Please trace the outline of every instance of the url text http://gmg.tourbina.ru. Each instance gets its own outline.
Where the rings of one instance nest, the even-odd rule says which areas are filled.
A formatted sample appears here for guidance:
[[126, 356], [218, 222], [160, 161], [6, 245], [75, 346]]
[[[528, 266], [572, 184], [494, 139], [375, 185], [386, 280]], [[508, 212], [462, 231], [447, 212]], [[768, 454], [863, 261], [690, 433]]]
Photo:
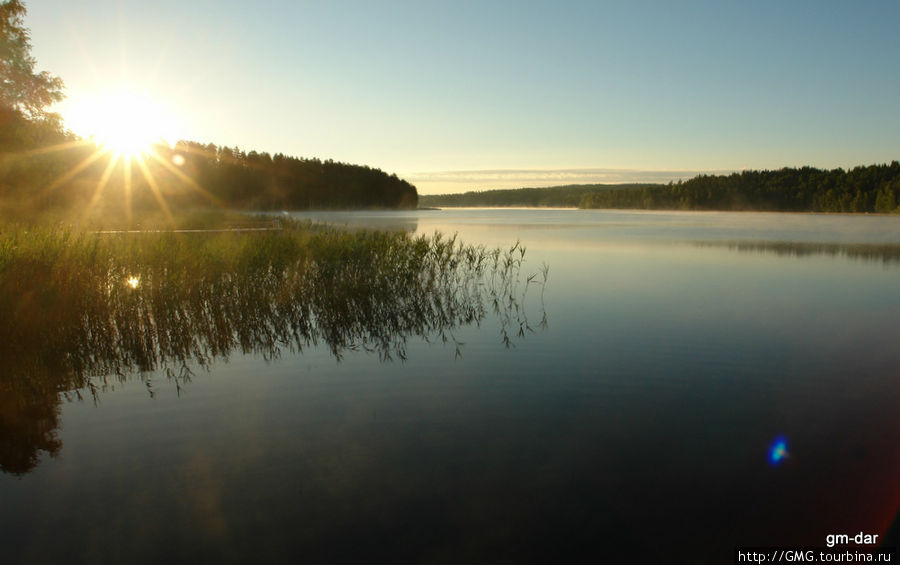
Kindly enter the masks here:
[[854, 534], [832, 533], [825, 536], [823, 547], [735, 547], [734, 564], [752, 563], [756, 564], [769, 563], [896, 563], [897, 547], [878, 547], [880, 535], [859, 532]]

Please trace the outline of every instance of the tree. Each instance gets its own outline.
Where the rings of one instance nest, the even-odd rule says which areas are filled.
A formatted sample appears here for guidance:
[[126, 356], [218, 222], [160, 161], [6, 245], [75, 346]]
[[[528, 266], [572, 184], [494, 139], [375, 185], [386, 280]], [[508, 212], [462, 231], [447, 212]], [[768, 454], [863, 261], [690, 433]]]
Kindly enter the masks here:
[[891, 186], [886, 184], [878, 191], [874, 208], [875, 212], [880, 213], [893, 213], [897, 207], [896, 196], [895, 198], [894, 190]]
[[21, 0], [8, 0], [0, 4], [0, 107], [5, 110], [18, 112], [27, 119], [53, 119], [57, 117], [45, 112], [45, 108], [63, 98], [63, 83], [61, 79], [46, 72], [35, 72], [35, 60], [31, 55], [30, 34], [23, 21], [26, 9]]

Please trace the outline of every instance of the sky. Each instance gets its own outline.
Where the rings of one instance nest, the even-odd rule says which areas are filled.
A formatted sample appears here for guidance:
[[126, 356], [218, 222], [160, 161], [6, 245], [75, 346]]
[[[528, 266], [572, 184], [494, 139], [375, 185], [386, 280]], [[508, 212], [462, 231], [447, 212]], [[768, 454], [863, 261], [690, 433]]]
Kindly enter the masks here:
[[176, 138], [259, 151], [369, 165], [408, 179], [422, 194], [594, 182], [665, 182], [699, 173], [809, 165], [828, 169], [900, 160], [900, 1], [881, 1], [609, 1], [320, 1], [25, 0], [37, 67], [65, 80], [67, 99], [54, 108], [81, 136], [91, 134], [79, 109], [113, 91], [133, 91], [155, 102], [153, 121], [165, 122]]

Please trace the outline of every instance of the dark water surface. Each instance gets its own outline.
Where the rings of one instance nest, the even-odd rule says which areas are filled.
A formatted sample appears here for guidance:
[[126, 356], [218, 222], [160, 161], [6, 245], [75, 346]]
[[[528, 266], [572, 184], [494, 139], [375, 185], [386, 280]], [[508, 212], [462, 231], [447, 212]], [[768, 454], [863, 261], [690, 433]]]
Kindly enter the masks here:
[[[0, 560], [10, 563], [218, 562], [422, 563], [729, 563], [738, 546], [824, 546], [827, 534], [885, 533], [900, 506], [900, 218], [769, 214], [613, 212], [564, 210], [449, 210], [441, 211], [306, 214], [338, 224], [457, 234], [466, 242], [509, 247], [518, 240], [527, 248], [522, 278], [550, 267], [546, 288], [530, 285], [513, 322], [493, 316], [453, 329], [447, 341], [409, 338], [404, 361], [382, 362], [373, 352], [346, 351], [339, 363], [325, 346], [269, 360], [235, 353], [177, 382], [163, 374], [143, 374], [122, 382], [113, 378], [94, 402], [89, 392], [34, 416], [33, 429], [55, 425], [57, 446], [25, 472], [0, 474]], [[770, 465], [769, 450], [777, 437], [786, 438], [789, 457]], [[17, 437], [6, 437], [4, 450], [15, 450]]]

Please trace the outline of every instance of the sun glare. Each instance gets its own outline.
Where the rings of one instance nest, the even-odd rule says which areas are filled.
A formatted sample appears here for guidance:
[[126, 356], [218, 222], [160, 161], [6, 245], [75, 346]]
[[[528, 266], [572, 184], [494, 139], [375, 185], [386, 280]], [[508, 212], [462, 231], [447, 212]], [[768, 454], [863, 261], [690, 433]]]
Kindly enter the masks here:
[[96, 143], [117, 155], [134, 158], [147, 153], [152, 144], [160, 142], [170, 143], [174, 141], [174, 124], [170, 116], [165, 113], [159, 104], [148, 96], [130, 91], [120, 91], [81, 100], [65, 117], [66, 124], [75, 132], [85, 138], [93, 139]]

